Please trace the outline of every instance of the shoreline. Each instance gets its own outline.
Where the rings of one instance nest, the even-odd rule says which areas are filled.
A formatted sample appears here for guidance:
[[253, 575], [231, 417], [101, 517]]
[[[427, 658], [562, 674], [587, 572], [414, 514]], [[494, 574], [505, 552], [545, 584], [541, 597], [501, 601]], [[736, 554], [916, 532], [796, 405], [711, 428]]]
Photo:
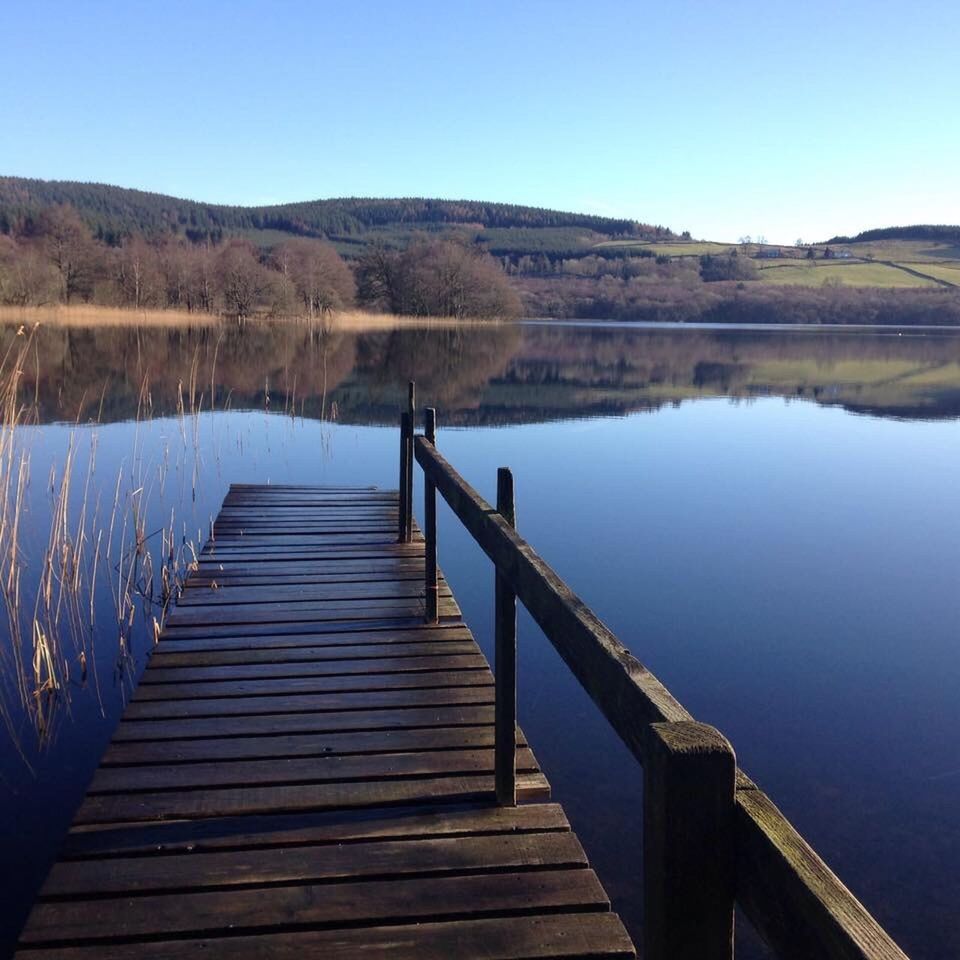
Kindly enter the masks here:
[[[84, 304], [61, 305], [46, 306], [0, 306], [0, 325], [22, 324], [32, 326], [36, 324], [64, 327], [90, 328], [99, 327], [149, 327], [172, 328], [211, 327], [236, 324], [236, 319], [230, 316], [169, 309], [137, 310], [133, 308]], [[244, 322], [314, 326], [333, 333], [372, 331], [405, 328], [435, 328], [488, 326], [500, 324], [505, 321], [491, 318], [469, 318], [419, 317], [372, 313], [355, 309], [335, 312], [323, 318], [303, 316], [255, 316]]]
[[[484, 318], [419, 317], [367, 312], [357, 309], [334, 312], [323, 318], [300, 316], [255, 316], [244, 322], [255, 324], [306, 326], [320, 329], [328, 333], [355, 333], [410, 329], [472, 328], [515, 325], [520, 326], [561, 326], [603, 329], [734, 331], [774, 332], [788, 330], [808, 333], [822, 331], [861, 331], [886, 332], [891, 335], [935, 333], [960, 333], [960, 324], [825, 322], [819, 323], [785, 320], [781, 322], [658, 320], [529, 316], [512, 319]], [[235, 318], [221, 314], [211, 314], [170, 309], [138, 310], [132, 308], [86, 304], [42, 306], [0, 306], [0, 326], [9, 327], [17, 324], [32, 327], [38, 324], [79, 329], [137, 327], [180, 329], [232, 326], [237, 322]]]

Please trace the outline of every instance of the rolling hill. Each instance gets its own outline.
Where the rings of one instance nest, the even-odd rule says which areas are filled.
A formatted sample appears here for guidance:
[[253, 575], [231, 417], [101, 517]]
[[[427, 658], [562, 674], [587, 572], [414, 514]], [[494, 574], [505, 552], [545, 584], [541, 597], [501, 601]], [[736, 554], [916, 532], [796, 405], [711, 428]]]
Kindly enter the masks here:
[[266, 248], [291, 235], [329, 239], [345, 256], [356, 256], [372, 239], [390, 246], [402, 245], [415, 232], [464, 234], [497, 254], [580, 254], [613, 237], [640, 240], [669, 239], [675, 235], [667, 228], [626, 220], [499, 203], [418, 198], [379, 199], [341, 198], [256, 207], [216, 205], [102, 184], [0, 177], [0, 232], [23, 231], [43, 208], [62, 203], [74, 206], [99, 239], [112, 244], [133, 233], [152, 235], [177, 232], [195, 242], [239, 233]]

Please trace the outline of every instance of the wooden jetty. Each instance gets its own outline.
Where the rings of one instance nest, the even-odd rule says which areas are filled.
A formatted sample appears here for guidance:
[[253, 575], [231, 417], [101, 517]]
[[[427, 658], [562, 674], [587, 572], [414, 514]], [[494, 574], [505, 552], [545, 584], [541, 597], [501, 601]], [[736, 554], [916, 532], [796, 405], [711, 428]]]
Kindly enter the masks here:
[[[232, 487], [199, 563], [165, 629], [21, 936], [20, 960], [301, 957], [450, 960], [636, 956], [634, 949], [516, 724], [516, 609], [521, 602], [642, 767], [645, 783], [637, 828], [643, 831], [644, 960], [732, 960], [736, 904], [778, 957], [790, 960], [907, 960], [904, 953], [737, 763], [733, 748], [717, 730], [693, 718], [517, 533], [511, 472], [499, 470], [495, 507], [484, 500], [438, 452], [435, 411], [426, 410], [422, 436], [414, 433], [414, 385], [401, 418], [399, 493], [343, 487]], [[493, 564], [496, 663], [492, 674], [438, 569], [436, 507], [440, 495]], [[413, 526], [413, 463], [424, 470], [424, 535]]]
[[284, 957], [291, 956], [425, 958], [632, 957], [633, 947], [559, 805], [550, 803], [548, 783], [521, 736], [516, 742], [516, 807], [494, 802], [494, 681], [446, 583], [439, 577], [437, 622], [424, 623], [424, 540], [413, 530], [409, 542], [398, 543], [398, 494], [373, 489], [233, 486], [209, 542], [172, 613], [21, 936], [22, 957]]

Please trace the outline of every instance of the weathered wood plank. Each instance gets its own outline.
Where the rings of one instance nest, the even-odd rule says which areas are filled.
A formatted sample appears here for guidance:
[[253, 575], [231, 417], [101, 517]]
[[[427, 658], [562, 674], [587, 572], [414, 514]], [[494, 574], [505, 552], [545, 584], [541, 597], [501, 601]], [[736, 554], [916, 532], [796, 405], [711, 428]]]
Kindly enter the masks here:
[[[394, 632], [424, 627], [422, 616], [391, 616], [383, 615], [353, 620], [315, 620], [300, 622], [237, 624], [226, 624], [179, 626], [167, 624], [164, 629], [164, 642], [175, 643], [182, 639], [225, 639], [285, 637], [306, 634], [336, 634], [360, 631], [375, 631]], [[460, 624], [459, 617], [452, 617], [435, 625], [430, 625], [429, 629], [443, 628]]]
[[180, 851], [191, 853], [216, 850], [352, 843], [360, 840], [411, 839], [439, 836], [559, 832], [570, 831], [570, 825], [561, 807], [553, 803], [534, 803], [510, 808], [490, 803], [465, 809], [447, 807], [397, 808], [383, 811], [379, 817], [345, 818], [338, 813], [304, 812], [194, 821], [174, 821], [122, 826], [89, 825], [72, 827], [63, 849], [64, 859], [84, 859], [137, 854], [152, 856]]
[[[491, 775], [369, 782], [275, 785], [161, 792], [126, 796], [107, 795], [87, 797], [77, 812], [75, 823], [114, 823], [149, 820], [231, 816], [304, 810], [345, 810], [420, 803], [486, 801], [492, 798], [493, 779]], [[518, 794], [528, 799], [549, 799], [549, 786], [542, 774], [525, 774], [518, 777]]]
[[295, 629], [298, 625], [285, 626], [273, 632], [259, 630], [255, 635], [232, 635], [228, 633], [210, 637], [184, 637], [181, 631], [165, 630], [162, 644], [154, 649], [152, 658], [171, 656], [184, 652], [198, 651], [239, 650], [249, 651], [294, 648], [312, 646], [331, 648], [377, 644], [402, 645], [421, 642], [440, 643], [469, 640], [473, 644], [472, 634], [462, 623], [449, 621], [434, 625], [404, 621], [399, 627], [386, 625], [379, 628], [358, 628], [351, 624], [333, 623], [314, 628]]
[[[209, 605], [198, 609], [188, 606], [175, 608], [168, 618], [168, 626], [218, 626], [236, 624], [307, 622], [338, 620], [363, 620], [381, 616], [385, 618], [424, 617], [424, 601], [420, 599], [373, 599], [306, 601], [291, 601], [230, 606]], [[442, 597], [439, 601], [440, 615], [444, 617], [459, 616], [459, 609], [452, 597]]]
[[[481, 749], [449, 749], [417, 752], [352, 755], [322, 754], [318, 756], [285, 758], [221, 760], [189, 763], [153, 764], [139, 766], [99, 767], [89, 785], [87, 795], [142, 792], [228, 786], [254, 786], [270, 784], [296, 784], [359, 781], [386, 781], [396, 778], [475, 775], [493, 772], [493, 751]], [[517, 768], [530, 774], [538, 769], [532, 754], [527, 747], [517, 750]]]
[[365, 559], [385, 561], [391, 560], [416, 559], [422, 556], [422, 542], [405, 543], [327, 544], [306, 548], [270, 552], [264, 549], [241, 549], [237, 547], [219, 549], [216, 543], [208, 542], [199, 554], [199, 563], [252, 563], [276, 561], [293, 562], [302, 562], [343, 559]]
[[132, 703], [186, 701], [220, 698], [238, 699], [281, 696], [304, 693], [353, 692], [410, 689], [428, 689], [434, 687], [466, 687], [491, 685], [493, 679], [488, 667], [482, 666], [473, 669], [464, 669], [449, 671], [435, 671], [427, 670], [414, 673], [377, 673], [369, 671], [348, 675], [289, 677], [274, 679], [251, 679], [199, 681], [177, 683], [141, 684], [133, 696]]
[[158, 701], [132, 701], [125, 712], [125, 719], [169, 719], [195, 717], [231, 717], [264, 714], [362, 710], [366, 711], [387, 708], [456, 706], [471, 704], [493, 704], [493, 683], [488, 685], [424, 687], [413, 689], [344, 692]]
[[165, 667], [158, 662], [152, 663], [141, 678], [140, 689], [159, 685], [192, 683], [200, 681], [229, 681], [307, 677], [326, 677], [355, 675], [370, 676], [407, 672], [477, 670], [487, 669], [486, 659], [478, 652], [456, 654], [442, 653], [443, 644], [440, 650], [426, 656], [409, 655], [395, 658], [385, 655], [355, 659], [330, 659], [314, 658], [306, 662], [291, 663], [286, 661], [255, 664]]
[[167, 939], [178, 934], [234, 936], [238, 934], [366, 923], [413, 923], [489, 915], [520, 915], [570, 909], [581, 911], [607, 911], [610, 903], [591, 869], [558, 870], [366, 881], [359, 889], [355, 883], [303, 884], [255, 889], [150, 895], [124, 900], [90, 900], [39, 904], [22, 936], [23, 943], [75, 945], [83, 941], [107, 942], [117, 939]]
[[374, 840], [341, 845], [325, 845], [319, 857], [317, 848], [309, 846], [177, 854], [161, 857], [149, 856], [61, 862], [54, 866], [42, 891], [43, 898], [188, 890], [257, 884], [367, 878], [434, 873], [456, 873], [543, 867], [587, 867], [587, 858], [576, 836], [570, 832], [557, 833], [418, 838], [409, 840]]
[[[365, 583], [347, 582], [328, 585], [301, 585], [273, 584], [261, 587], [220, 585], [215, 588], [198, 584], [189, 587], [183, 591], [177, 603], [178, 609], [187, 606], [238, 605], [284, 602], [315, 603], [322, 601], [369, 599], [422, 599], [424, 595], [423, 582], [416, 580]], [[441, 597], [449, 598], [453, 596], [447, 586], [439, 592]]]
[[419, 581], [421, 577], [415, 567], [405, 571], [381, 572], [373, 571], [361, 573], [341, 574], [303, 574], [291, 572], [289, 565], [284, 565], [285, 572], [264, 572], [228, 573], [224, 570], [197, 571], [191, 576], [188, 584], [190, 588], [268, 586], [273, 584], [290, 586], [300, 584], [342, 584], [414, 581]]
[[307, 644], [300, 646], [280, 645], [259, 649], [249, 647], [237, 649], [209, 647], [191, 652], [168, 653], [158, 650], [151, 658], [149, 672], [145, 673], [142, 682], [148, 682], [160, 676], [160, 672], [183, 668], [196, 668], [224, 666], [315, 664], [319, 666], [330, 663], [388, 660], [395, 662], [407, 659], [418, 660], [422, 658], [465, 656], [476, 655], [477, 646], [471, 641], [451, 641], [322, 645]]
[[[111, 743], [101, 762], [101, 767], [106, 768], [118, 765], [161, 764], [222, 760], [253, 759], [279, 759], [300, 756], [317, 757], [411, 751], [488, 748], [493, 746], [494, 734], [491, 726], [465, 726], [448, 728], [419, 728], [319, 734], [314, 733], [273, 736], [238, 736], [185, 740]], [[517, 744], [524, 745], [523, 737], [518, 731]]]
[[445, 705], [431, 701], [426, 707], [374, 708], [356, 710], [320, 712], [313, 711], [224, 717], [197, 717], [182, 719], [138, 719], [125, 715], [114, 734], [113, 742], [142, 742], [234, 736], [265, 736], [292, 733], [343, 733], [360, 731], [443, 728], [492, 724], [494, 717], [491, 695], [488, 703], [480, 705]]
[[44, 960], [168, 960], [172, 955], [189, 960], [264, 960], [302, 960], [313, 955], [328, 960], [505, 960], [557, 960], [580, 957], [596, 960], [620, 960], [637, 956], [619, 918], [614, 913], [587, 913], [473, 919], [450, 922], [409, 924], [230, 937], [218, 937], [147, 943], [30, 950], [17, 955], [19, 959]]

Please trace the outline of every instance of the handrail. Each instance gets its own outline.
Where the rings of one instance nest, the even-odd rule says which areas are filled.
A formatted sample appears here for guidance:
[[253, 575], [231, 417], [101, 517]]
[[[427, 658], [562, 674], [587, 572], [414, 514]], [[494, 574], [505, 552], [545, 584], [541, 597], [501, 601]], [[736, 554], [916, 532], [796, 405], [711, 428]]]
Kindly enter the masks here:
[[[732, 957], [733, 899], [778, 956], [794, 960], [907, 960], [903, 952], [752, 780], [739, 769], [731, 746], [714, 728], [697, 722], [666, 688], [617, 638], [516, 531], [511, 522], [477, 493], [435, 448], [435, 411], [427, 409], [427, 436], [404, 436], [402, 449], [424, 469], [429, 595], [430, 559], [436, 584], [436, 539], [435, 496], [438, 491], [493, 564], [497, 578], [521, 601], [628, 748], [644, 767], [644, 955], [647, 960], [705, 960]], [[401, 467], [401, 482], [407, 484], [404, 509], [412, 512], [412, 474]], [[497, 669], [497, 699], [504, 697]]]

